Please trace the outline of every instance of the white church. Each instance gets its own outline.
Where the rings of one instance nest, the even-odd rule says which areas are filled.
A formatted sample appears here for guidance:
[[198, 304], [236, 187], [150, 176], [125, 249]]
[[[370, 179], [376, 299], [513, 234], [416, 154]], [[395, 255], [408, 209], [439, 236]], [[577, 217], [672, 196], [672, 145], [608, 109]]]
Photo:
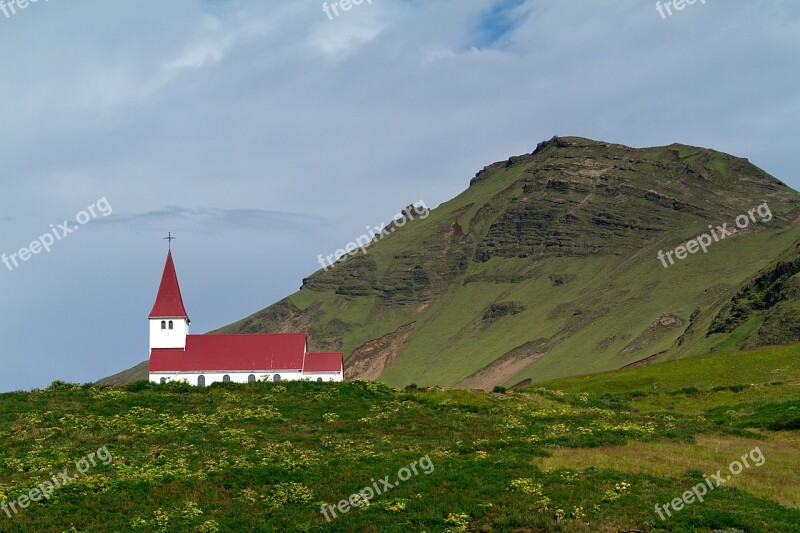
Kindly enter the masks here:
[[149, 380], [154, 383], [185, 380], [191, 385], [206, 386], [216, 382], [246, 383], [264, 380], [275, 381], [289, 380], [344, 381], [343, 354], [339, 352], [308, 352], [306, 333], [268, 334], [215, 334], [189, 335], [190, 320], [184, 306], [170, 249], [168, 254], [156, 300], [149, 315], [150, 341]]

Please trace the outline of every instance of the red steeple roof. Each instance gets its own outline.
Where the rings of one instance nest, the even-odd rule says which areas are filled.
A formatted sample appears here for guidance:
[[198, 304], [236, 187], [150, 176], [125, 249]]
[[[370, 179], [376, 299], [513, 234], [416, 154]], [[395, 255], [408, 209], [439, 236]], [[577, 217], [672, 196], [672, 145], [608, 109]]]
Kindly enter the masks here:
[[184, 318], [188, 320], [188, 316], [183, 303], [180, 289], [171, 253], [171, 250], [168, 254], [156, 300], [148, 318]]

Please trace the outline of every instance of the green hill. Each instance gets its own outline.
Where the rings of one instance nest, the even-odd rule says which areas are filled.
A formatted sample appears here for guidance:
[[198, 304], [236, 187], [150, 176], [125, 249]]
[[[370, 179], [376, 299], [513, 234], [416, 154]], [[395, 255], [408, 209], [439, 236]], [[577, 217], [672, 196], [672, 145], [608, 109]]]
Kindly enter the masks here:
[[[690, 356], [715, 350], [730, 350], [800, 340], [799, 301], [793, 275], [800, 269], [797, 193], [743, 159], [706, 149], [680, 145], [641, 149], [570, 137], [542, 142], [533, 153], [490, 165], [477, 174], [465, 192], [369, 246], [367, 255], [360, 254], [305, 279], [301, 291], [235, 324], [222, 328], [220, 332], [250, 332], [310, 331], [312, 349], [345, 351], [348, 375], [381, 380], [392, 386], [416, 384], [488, 388], [530, 379], [534, 382]], [[772, 218], [755, 216], [748, 227], [665, 269], [657, 256], [658, 250], [669, 251], [716, 226], [735, 227], [735, 218], [764, 203]]]
[[764, 348], [748, 351], [712, 354], [645, 367], [570, 378], [544, 383], [540, 386], [570, 392], [619, 393], [644, 392], [649, 394], [676, 391], [687, 388], [709, 389], [742, 385], [748, 387], [778, 382], [800, 386], [800, 344]]
[[98, 385], [106, 386], [115, 385], [125, 385], [144, 380], [148, 380], [149, 376], [148, 368], [150, 362], [146, 360], [132, 368], [102, 379], [97, 382]]
[[[623, 371], [573, 378], [507, 393], [410, 387], [401, 392], [374, 382], [217, 384], [207, 388], [139, 383], [123, 388], [55, 383], [46, 390], [0, 394], [0, 505], [9, 508], [9, 517], [0, 510], [0, 531], [386, 531], [390, 532], [543, 531], [586, 532], [651, 531], [757, 531], [800, 532], [800, 496], [796, 478], [800, 462], [800, 346], [787, 346], [730, 354], [714, 354]], [[717, 472], [733, 472], [719, 486], [661, 520], [655, 509], [682, 497]], [[34, 502], [21, 499], [57, 473], [64, 472], [70, 481]], [[343, 511], [361, 490], [370, 504]]]

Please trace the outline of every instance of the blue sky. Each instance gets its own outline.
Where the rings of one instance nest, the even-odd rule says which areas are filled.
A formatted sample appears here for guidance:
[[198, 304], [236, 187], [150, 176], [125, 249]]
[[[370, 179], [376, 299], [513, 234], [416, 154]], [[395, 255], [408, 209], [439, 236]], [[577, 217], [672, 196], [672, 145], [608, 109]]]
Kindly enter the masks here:
[[104, 197], [114, 211], [89, 222], [11, 271], [0, 263], [0, 340], [0, 391], [42, 387], [57, 379], [85, 382], [122, 370], [148, 358], [147, 320], [165, 258], [167, 230], [178, 236], [172, 249], [194, 333], [202, 333], [244, 317], [294, 292], [325, 256], [419, 199], [433, 207], [460, 193], [483, 165], [529, 151], [553, 135], [575, 135], [642, 147], [679, 142], [710, 147], [746, 158], [795, 188], [800, 188], [798, 57], [800, 50], [800, 4], [792, 0], [695, 3], [663, 19], [651, 1], [451, 0], [365, 2], [330, 20], [317, 0], [121, 2], [41, 0], [6, 18], [0, 10], [0, 129], [0, 253], [11, 254]]

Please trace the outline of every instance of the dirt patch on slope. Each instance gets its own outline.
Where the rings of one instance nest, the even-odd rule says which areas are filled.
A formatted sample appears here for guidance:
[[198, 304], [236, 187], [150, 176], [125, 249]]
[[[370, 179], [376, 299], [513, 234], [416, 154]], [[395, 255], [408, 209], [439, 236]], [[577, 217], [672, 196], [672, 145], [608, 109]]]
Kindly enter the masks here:
[[547, 349], [543, 349], [546, 342], [544, 338], [524, 344], [508, 352], [492, 363], [469, 376], [457, 384], [458, 388], [491, 390], [495, 385], [500, 385], [547, 353]]
[[660, 358], [668, 352], [662, 351], [637, 361], [628, 364], [621, 367], [621, 369], [627, 369], [636, 368], [649, 365], [655, 363]]
[[663, 313], [648, 329], [644, 331], [618, 353], [622, 356], [629, 356], [641, 350], [654, 343], [673, 330], [682, 326], [684, 322], [680, 317], [667, 313]]
[[382, 374], [397, 358], [400, 352], [407, 342], [414, 327], [415, 322], [401, 327], [397, 330], [382, 337], [368, 342], [355, 349], [345, 362], [344, 367], [346, 379], [351, 380], [357, 378], [372, 380], [378, 379]]

